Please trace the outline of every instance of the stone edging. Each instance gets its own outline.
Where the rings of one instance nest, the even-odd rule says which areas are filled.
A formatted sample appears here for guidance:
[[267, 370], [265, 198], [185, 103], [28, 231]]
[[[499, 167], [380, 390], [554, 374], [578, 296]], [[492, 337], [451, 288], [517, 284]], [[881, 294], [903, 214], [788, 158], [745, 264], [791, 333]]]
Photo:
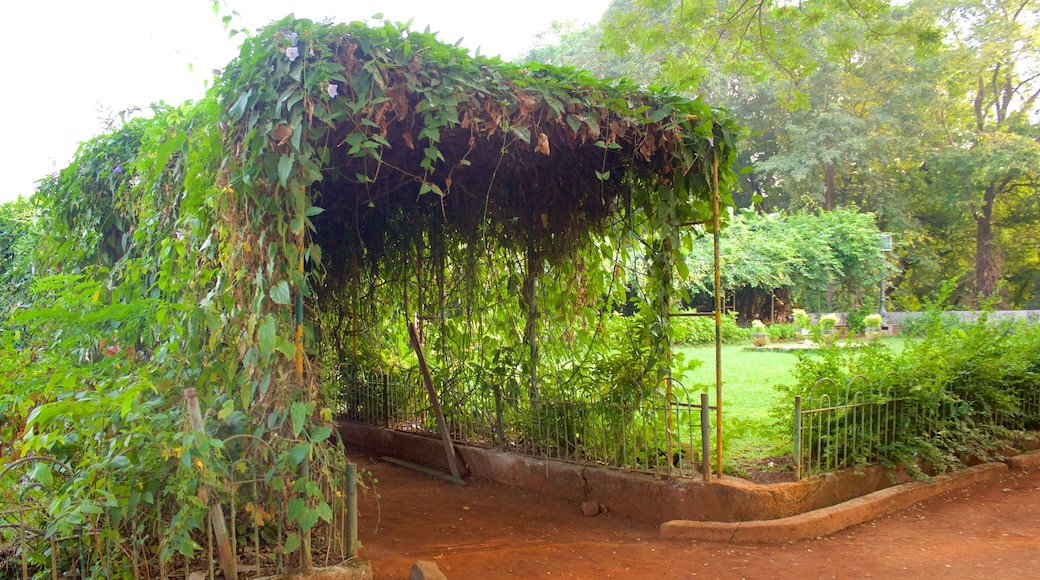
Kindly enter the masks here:
[[952, 490], [962, 489], [976, 483], [997, 478], [1005, 474], [1011, 469], [1019, 470], [1040, 468], [1040, 452], [1016, 455], [1005, 462], [985, 463], [936, 477], [930, 482], [917, 481], [884, 489], [832, 506], [780, 519], [736, 522], [710, 522], [683, 520], [671, 520], [660, 525], [661, 538], [681, 540], [728, 541], [736, 542], [781, 543], [795, 540], [829, 535], [849, 527], [907, 508], [914, 504]]

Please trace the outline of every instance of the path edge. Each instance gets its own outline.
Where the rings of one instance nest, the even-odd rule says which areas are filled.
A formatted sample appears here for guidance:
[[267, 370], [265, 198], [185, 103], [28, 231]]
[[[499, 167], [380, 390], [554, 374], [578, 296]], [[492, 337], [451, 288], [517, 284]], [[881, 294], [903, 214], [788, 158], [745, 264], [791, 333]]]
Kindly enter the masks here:
[[827, 536], [842, 530], [907, 508], [917, 503], [954, 490], [964, 489], [977, 483], [993, 480], [1005, 475], [1011, 470], [1028, 470], [1040, 467], [1040, 451], [1013, 456], [1003, 462], [984, 463], [935, 477], [928, 481], [916, 481], [887, 488], [831, 506], [779, 519], [736, 522], [713, 522], [682, 520], [674, 520], [661, 523], [659, 530], [660, 536], [665, 539], [755, 543], [784, 543], [800, 539]]

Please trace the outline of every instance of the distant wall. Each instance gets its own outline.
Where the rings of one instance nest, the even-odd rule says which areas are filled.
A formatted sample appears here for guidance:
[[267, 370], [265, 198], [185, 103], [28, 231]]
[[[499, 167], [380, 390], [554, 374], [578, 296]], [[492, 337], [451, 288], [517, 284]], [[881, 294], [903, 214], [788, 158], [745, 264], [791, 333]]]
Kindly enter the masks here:
[[[988, 314], [990, 320], [1023, 320], [1036, 323], [1040, 321], [1040, 310], [1011, 310], [1007, 311], [993, 311]], [[885, 316], [885, 326], [898, 328], [905, 325], [908, 321], [923, 316], [924, 312], [887, 312]], [[958, 319], [963, 322], [974, 322], [982, 315], [982, 311], [944, 311], [943, 315]], [[838, 327], [846, 327], [846, 313], [835, 313], [838, 317]], [[820, 314], [814, 312], [811, 316], [814, 323], [818, 322]]]
[[[1014, 310], [1010, 311], [994, 311], [989, 313], [989, 320], [1024, 320], [1032, 322], [1040, 322], [1040, 310]], [[908, 321], [922, 316], [923, 312], [890, 312], [885, 315], [887, 325], [903, 326]], [[983, 313], [979, 311], [944, 311], [943, 316], [955, 317], [964, 322], [975, 322]]]

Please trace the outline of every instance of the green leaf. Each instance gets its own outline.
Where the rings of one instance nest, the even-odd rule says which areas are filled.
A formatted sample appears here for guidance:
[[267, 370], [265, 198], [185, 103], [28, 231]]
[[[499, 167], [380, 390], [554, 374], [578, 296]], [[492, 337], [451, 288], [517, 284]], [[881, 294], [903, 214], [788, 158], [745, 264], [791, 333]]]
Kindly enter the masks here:
[[278, 164], [278, 174], [279, 182], [282, 187], [286, 187], [288, 183], [288, 180], [292, 170], [295, 157], [295, 153], [289, 153], [287, 154], [282, 154], [279, 159]]
[[38, 482], [46, 486], [50, 486], [53, 482], [53, 477], [49, 464], [44, 461], [38, 461], [32, 472], [31, 477]]
[[252, 95], [252, 88], [240, 95], [236, 101], [229, 110], [229, 114], [233, 122], [241, 118], [247, 108], [249, 100]]
[[260, 350], [261, 358], [266, 365], [269, 362], [276, 343], [277, 327], [277, 323], [274, 317], [268, 314], [258, 328], [258, 345]]
[[527, 127], [515, 126], [510, 130], [518, 137], [523, 141], [529, 145], [531, 141], [530, 129]]
[[298, 521], [301, 529], [305, 531], [310, 531], [317, 523], [319, 518], [318, 511], [311, 509], [305, 509], [300, 515]]
[[333, 515], [331, 507], [326, 501], [321, 500], [314, 510], [317, 516], [322, 519], [328, 523], [332, 523]]
[[292, 448], [288, 454], [291, 467], [295, 467], [301, 464], [308, 456], [311, 448], [310, 444], [304, 443], [299, 443]]
[[273, 287], [271, 288], [269, 293], [271, 300], [277, 304], [283, 305], [287, 305], [291, 303], [291, 295], [289, 286], [287, 281], [283, 280]]
[[290, 533], [286, 538], [285, 547], [285, 551], [287, 555], [293, 552], [298, 549], [302, 542], [300, 535], [295, 533]]
[[311, 431], [310, 436], [311, 440], [316, 442], [325, 440], [331, 435], [332, 431], [331, 427], [323, 426], [319, 426], [321, 427], [316, 427]]
[[296, 344], [291, 341], [283, 339], [279, 337], [276, 345], [274, 349], [281, 353], [289, 360], [294, 360], [296, 353]]
[[314, 403], [308, 403], [296, 402], [291, 405], [290, 410], [290, 415], [294, 436], [298, 437], [306, 425], [308, 419], [314, 409]]
[[320, 214], [324, 212], [324, 208], [316, 206], [309, 206], [305, 211], [305, 217], [312, 217]]

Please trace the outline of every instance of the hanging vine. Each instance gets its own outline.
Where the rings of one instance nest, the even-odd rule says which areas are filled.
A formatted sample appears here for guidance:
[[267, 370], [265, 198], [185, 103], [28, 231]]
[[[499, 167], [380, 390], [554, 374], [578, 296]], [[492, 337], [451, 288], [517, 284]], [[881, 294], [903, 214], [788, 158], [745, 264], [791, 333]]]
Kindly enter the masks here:
[[[131, 431], [143, 450], [126, 477], [164, 482], [159, 500], [184, 511], [163, 554], [191, 552], [201, 506], [191, 493], [231, 468], [213, 450], [216, 439], [196, 440], [175, 412], [182, 388], [194, 387], [217, 435], [246, 432], [271, 441], [280, 466], [295, 471], [295, 484], [278, 483], [289, 501], [294, 547], [330, 510], [318, 491], [333, 479], [335, 449], [328, 446], [336, 389], [327, 385], [355, 372], [413, 364], [403, 323], [420, 315], [437, 379], [461, 399], [478, 388], [529, 389], [528, 394], [646, 388], [654, 382], [668, 332], [664, 306], [672, 295], [670, 271], [687, 243], [677, 226], [711, 216], [712, 162], [721, 164], [722, 192], [728, 191], [738, 130], [722, 111], [666, 90], [595, 78], [575, 69], [503, 63], [394, 25], [330, 24], [288, 17], [246, 37], [239, 52], [200, 102], [156, 110], [82, 146], [71, 166], [42, 183], [39, 270], [57, 276], [37, 286], [35, 319], [18, 322], [60, 351], [82, 353], [68, 371], [70, 390], [87, 384], [111, 418], [112, 432]], [[26, 450], [57, 452], [46, 433], [69, 428], [54, 408]], [[608, 314], [635, 301], [659, 305], [617, 322]], [[148, 394], [148, 416], [130, 412]], [[120, 352], [119, 365], [103, 357]]]

